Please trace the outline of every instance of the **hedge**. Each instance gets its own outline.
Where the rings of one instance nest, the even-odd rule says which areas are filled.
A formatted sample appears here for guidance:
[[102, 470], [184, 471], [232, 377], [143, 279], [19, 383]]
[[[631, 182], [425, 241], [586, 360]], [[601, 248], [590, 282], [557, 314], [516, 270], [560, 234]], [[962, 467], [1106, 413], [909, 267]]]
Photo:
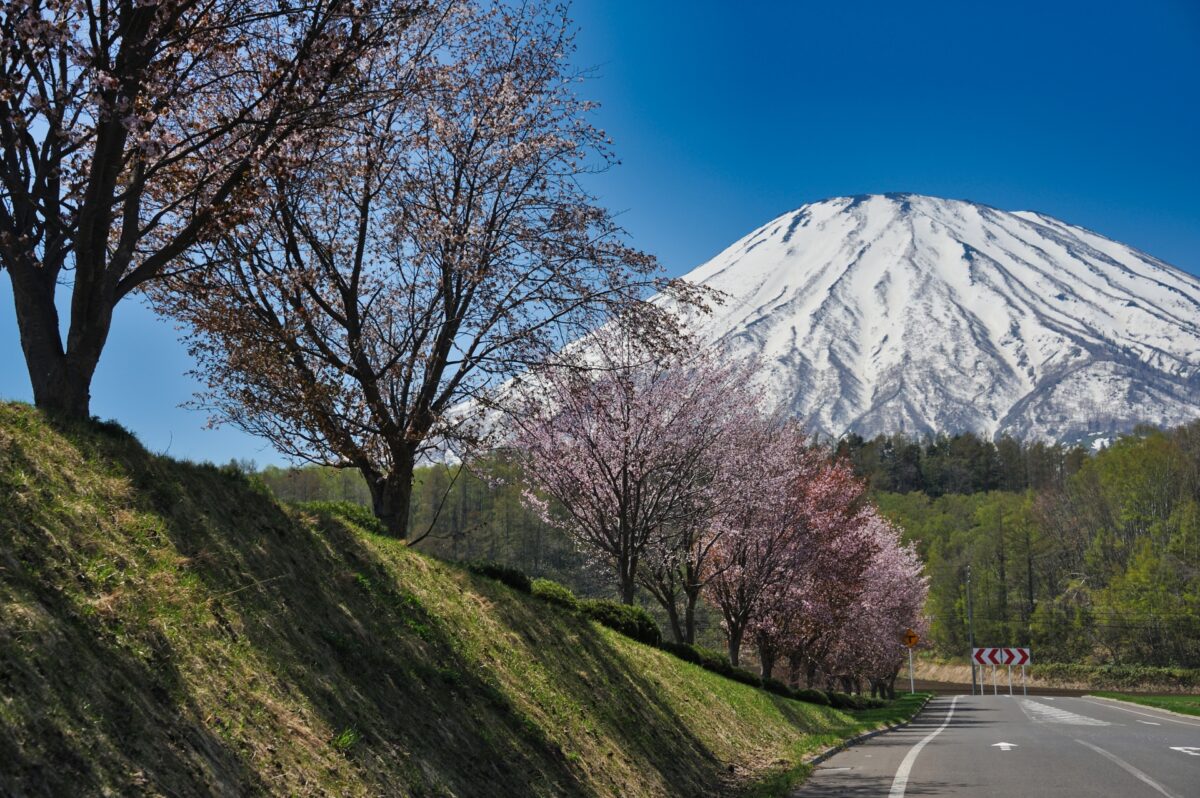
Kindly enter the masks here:
[[567, 587], [551, 580], [540, 578], [532, 580], [531, 591], [533, 596], [549, 603], [558, 605], [573, 611], [578, 609], [579, 601], [572, 591]]
[[656, 647], [660, 645], [662, 638], [661, 631], [654, 619], [641, 607], [616, 603], [612, 601], [592, 599], [579, 602], [578, 606], [582, 614], [637, 641]]
[[530, 594], [532, 590], [531, 582], [528, 576], [516, 568], [492, 562], [478, 561], [467, 564], [467, 568], [472, 572], [501, 582], [525, 594]]

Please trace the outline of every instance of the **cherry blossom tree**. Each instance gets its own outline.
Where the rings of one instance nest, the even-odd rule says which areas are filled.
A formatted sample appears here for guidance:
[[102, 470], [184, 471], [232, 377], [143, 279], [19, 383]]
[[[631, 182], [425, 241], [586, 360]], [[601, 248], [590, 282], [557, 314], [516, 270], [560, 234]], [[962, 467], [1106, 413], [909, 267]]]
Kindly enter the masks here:
[[765, 676], [771, 675], [777, 657], [787, 657], [793, 682], [799, 682], [802, 672], [811, 687], [819, 682], [854, 690], [864, 677], [877, 689], [885, 684], [890, 690], [903, 654], [902, 635], [907, 628], [924, 630], [922, 611], [928, 587], [913, 547], [901, 543], [899, 530], [880, 515], [872, 505], [860, 503], [859, 511], [843, 516], [838, 523], [813, 526], [834, 534], [813, 539], [800, 567], [764, 599], [764, 609], [750, 624]]
[[[322, 156], [273, 182], [261, 213], [216, 240], [209, 253], [218, 266], [181, 277], [162, 304], [194, 331], [188, 342], [209, 384], [202, 400], [223, 419], [272, 441], [279, 450], [297, 459], [361, 470], [371, 490], [374, 511], [393, 536], [406, 536], [414, 463], [429, 449], [462, 432], [491, 389], [538, 362], [615, 311], [665, 315], [638, 298], [658, 283], [654, 259], [626, 245], [611, 216], [580, 188], [580, 177], [610, 160], [607, 138], [587, 121], [590, 104], [575, 95], [576, 75], [569, 67], [573, 28], [561, 7], [529, 3], [471, 3], [456, 7], [431, 48], [398, 41], [364, 65], [365, 78], [381, 95], [375, 107], [310, 143]], [[387, 91], [397, 74], [405, 77], [402, 91]]]
[[927, 630], [927, 618], [922, 614], [929, 588], [919, 556], [911, 545], [902, 543], [899, 529], [873, 512], [868, 520], [868, 531], [875, 541], [875, 551], [864, 569], [861, 592], [851, 613], [837, 626], [836, 638], [827, 655], [826, 670], [830, 673], [844, 674], [854, 680], [865, 678], [872, 684], [872, 693], [883, 692], [894, 698], [894, 682], [907, 653], [902, 638], [909, 627], [923, 637]]
[[822, 452], [814, 448], [797, 423], [779, 424], [764, 416], [745, 430], [736, 458], [737, 478], [728, 489], [722, 514], [714, 522], [720, 533], [709, 559], [705, 593], [721, 614], [727, 637], [730, 662], [738, 665], [744, 636], [754, 622], [764, 617], [772, 598], [777, 596], [788, 582], [799, 579], [803, 563], [802, 553], [810, 531], [805, 513], [806, 486], [821, 475]]
[[701, 583], [699, 573], [713, 544], [704, 523], [714, 513], [727, 472], [725, 459], [753, 406], [747, 391], [747, 369], [721, 365], [710, 355], [664, 354], [615, 321], [564, 353], [525, 382], [513, 416], [518, 430], [510, 445], [523, 457], [525, 472], [543, 498], [553, 499], [563, 514], [557, 520], [614, 575], [621, 601], [632, 604], [639, 579], [666, 608], [677, 640], [694, 636], [694, 613]]
[[[364, 53], [399, 34], [419, 15], [434, 12], [434, 4], [387, 0], [303, 0], [297, 3], [227, 0], [11, 0], [0, 11], [0, 265], [10, 276], [20, 338], [37, 405], [76, 417], [88, 417], [91, 381], [108, 335], [115, 306], [128, 295], [179, 264], [182, 255], [255, 209], [262, 175], [289, 168], [296, 143], [335, 120], [360, 90], [355, 67]], [[69, 322], [63, 338], [56, 301], [62, 287], [70, 286]]]

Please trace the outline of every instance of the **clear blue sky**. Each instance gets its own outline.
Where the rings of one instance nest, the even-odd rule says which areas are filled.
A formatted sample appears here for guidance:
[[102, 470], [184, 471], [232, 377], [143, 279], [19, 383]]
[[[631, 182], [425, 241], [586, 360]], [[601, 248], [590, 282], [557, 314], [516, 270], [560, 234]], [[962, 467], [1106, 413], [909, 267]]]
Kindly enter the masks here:
[[[959, 2], [654, 2], [627, 0], [577, 0], [578, 65], [595, 67], [582, 92], [602, 103], [595, 120], [611, 135], [622, 164], [590, 183], [602, 202], [617, 211], [636, 244], [657, 255], [670, 275], [686, 272], [775, 215], [806, 202], [843, 194], [907, 191], [979, 201], [1001, 208], [1039, 210], [1130, 244], [1200, 275], [1200, 0], [966, 3]], [[234, 430], [204, 430], [204, 414], [178, 409], [195, 387], [183, 374], [191, 366], [172, 329], [134, 302], [122, 306], [93, 387], [93, 411], [132, 428], [149, 448], [185, 457], [225, 461], [234, 456], [279, 463], [270, 448]], [[31, 398], [17, 339], [8, 280], [0, 276], [0, 398]]]

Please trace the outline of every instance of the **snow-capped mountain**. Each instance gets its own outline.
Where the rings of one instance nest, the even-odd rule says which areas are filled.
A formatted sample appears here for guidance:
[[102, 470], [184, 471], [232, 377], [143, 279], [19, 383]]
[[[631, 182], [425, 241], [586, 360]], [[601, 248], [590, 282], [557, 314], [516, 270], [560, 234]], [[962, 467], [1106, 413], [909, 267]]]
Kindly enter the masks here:
[[1200, 280], [1151, 256], [1087, 230], [1038, 213], [1002, 211], [975, 203], [905, 193], [835, 198], [803, 206], [765, 224], [683, 278], [724, 292], [726, 301], [697, 322], [702, 339], [719, 342], [735, 357], [753, 357], [763, 364], [768, 392], [814, 429], [826, 435], [974, 431], [985, 435], [1070, 440], [1126, 429], [1140, 422], [1174, 425], [1200, 417]]

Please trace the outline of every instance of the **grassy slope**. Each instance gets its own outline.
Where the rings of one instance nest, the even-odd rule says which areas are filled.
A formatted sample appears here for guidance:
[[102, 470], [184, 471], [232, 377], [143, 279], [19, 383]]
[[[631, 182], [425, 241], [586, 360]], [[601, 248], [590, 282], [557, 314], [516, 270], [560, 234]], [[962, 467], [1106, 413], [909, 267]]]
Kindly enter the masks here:
[[160, 795], [701, 795], [771, 783], [807, 751], [878, 721], [787, 700], [726, 680], [483, 579], [331, 518], [307, 517], [281, 507], [239, 476], [148, 454], [122, 430], [97, 426], [56, 428], [26, 405], [0, 403], [0, 793]]
[[1096, 692], [1095, 695], [1167, 710], [1179, 713], [1200, 716], [1200, 695], [1148, 695], [1111, 692]]

